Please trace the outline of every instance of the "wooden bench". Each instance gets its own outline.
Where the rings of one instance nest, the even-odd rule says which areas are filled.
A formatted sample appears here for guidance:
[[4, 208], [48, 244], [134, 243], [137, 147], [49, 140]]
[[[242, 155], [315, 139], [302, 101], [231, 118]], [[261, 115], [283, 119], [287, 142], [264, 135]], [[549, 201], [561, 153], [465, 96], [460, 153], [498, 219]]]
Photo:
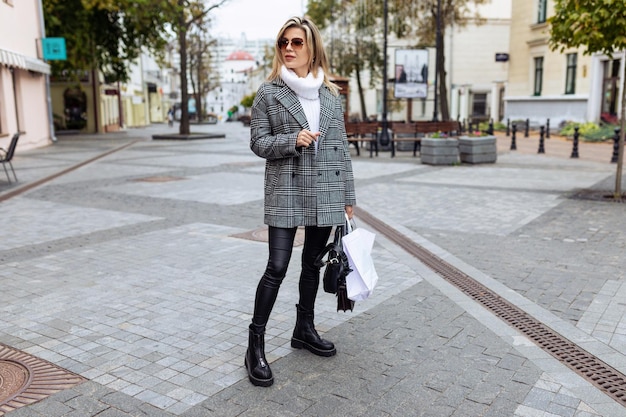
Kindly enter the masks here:
[[411, 122], [407, 123], [401, 122], [392, 122], [390, 127], [392, 131], [391, 140], [391, 154], [393, 158], [395, 155], [396, 142], [413, 142], [413, 156], [416, 156], [417, 150], [419, 149], [423, 133], [418, 133], [417, 122]]
[[374, 149], [378, 157], [378, 145], [377, 138], [378, 136], [379, 122], [349, 122], [345, 124], [348, 142], [354, 144], [357, 152], [357, 156], [360, 156], [360, 151], [359, 144], [366, 142], [370, 142], [370, 157], [373, 157]]
[[395, 157], [395, 142], [413, 142], [413, 156], [416, 156], [417, 152], [421, 144], [421, 139], [429, 134], [441, 132], [450, 135], [457, 135], [461, 133], [461, 124], [457, 121], [438, 121], [436, 122], [422, 121], [408, 123], [396, 122], [391, 123], [392, 134], [391, 147], [391, 156]]

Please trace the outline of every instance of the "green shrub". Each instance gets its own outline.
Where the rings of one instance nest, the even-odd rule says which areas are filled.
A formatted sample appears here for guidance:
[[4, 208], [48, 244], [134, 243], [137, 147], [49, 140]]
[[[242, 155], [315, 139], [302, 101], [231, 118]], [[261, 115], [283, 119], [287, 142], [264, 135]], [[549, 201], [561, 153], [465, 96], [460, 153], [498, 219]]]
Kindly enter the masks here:
[[593, 122], [579, 123], [571, 122], [567, 122], [561, 129], [559, 132], [560, 135], [572, 138], [575, 132], [575, 127], [579, 127], [579, 138], [584, 141], [593, 142], [599, 142], [612, 139], [614, 135], [614, 131], [616, 126], [608, 124], [599, 125]]

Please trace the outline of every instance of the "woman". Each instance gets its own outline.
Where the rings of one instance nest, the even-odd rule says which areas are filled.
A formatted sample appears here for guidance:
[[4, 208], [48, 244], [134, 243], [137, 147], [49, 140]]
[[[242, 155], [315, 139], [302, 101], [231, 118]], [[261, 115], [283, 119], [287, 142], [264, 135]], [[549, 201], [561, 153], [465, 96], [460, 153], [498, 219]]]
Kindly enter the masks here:
[[269, 257], [266, 269], [257, 287], [252, 323], [249, 328], [249, 343], [245, 361], [250, 381], [257, 386], [270, 386], [273, 382], [273, 375], [265, 357], [264, 346], [265, 328], [291, 257], [294, 239], [298, 226], [305, 226], [305, 239], [302, 256], [302, 267], [299, 283], [299, 301], [296, 305], [297, 319], [290, 345], [295, 348], [304, 348], [317, 355], [331, 356], [337, 353], [333, 343], [321, 338], [314, 327], [314, 306], [319, 283], [319, 269], [313, 263], [327, 243], [332, 227], [344, 223], [346, 213], [351, 219], [355, 196], [353, 176], [338, 88], [328, 80], [328, 61], [319, 31], [312, 21], [296, 17], [288, 20], [278, 32], [272, 71], [267, 80], [259, 88], [252, 107], [251, 132], [251, 150], [266, 160], [264, 221], [269, 227]]

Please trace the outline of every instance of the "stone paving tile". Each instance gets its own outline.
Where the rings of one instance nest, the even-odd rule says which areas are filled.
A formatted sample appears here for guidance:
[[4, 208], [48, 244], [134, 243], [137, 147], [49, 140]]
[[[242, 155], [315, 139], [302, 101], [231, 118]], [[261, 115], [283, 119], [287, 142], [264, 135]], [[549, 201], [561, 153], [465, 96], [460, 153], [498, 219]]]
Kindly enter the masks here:
[[[154, 217], [125, 213], [119, 213], [101, 210], [90, 209], [55, 203], [27, 200], [19, 197], [12, 200], [10, 204], [0, 204], [0, 215], [6, 223], [3, 229], [3, 237], [0, 241], [0, 251], [49, 241], [51, 237], [56, 239], [75, 236], [99, 230], [130, 225], [130, 224], [152, 220]], [[41, 216], [41, 213], [47, 213], [47, 216]], [[49, 268], [54, 266], [47, 264]]]
[[[245, 281], [256, 282], [256, 277], [246, 277], [252, 270], [263, 268], [255, 254], [263, 244], [227, 237], [241, 230], [200, 224], [94, 245], [86, 252], [65, 251], [47, 258], [59, 265], [47, 282], [41, 284], [50, 286], [50, 293], [29, 298], [28, 304], [20, 309], [19, 315], [5, 315], [5, 321], [17, 325], [40, 321], [38, 325], [25, 327], [23, 339], [29, 340], [35, 333], [44, 337], [41, 343], [51, 342], [47, 350], [35, 349], [38, 355], [48, 360], [64, 363], [67, 368], [90, 377], [96, 382], [123, 392], [162, 409], [184, 408], [180, 403], [192, 406], [217, 390], [238, 381], [243, 377], [241, 361], [247, 340], [246, 333], [249, 306], [239, 300], [253, 298], [254, 285], [245, 285]], [[278, 319], [288, 323], [284, 331], [268, 342], [268, 354], [272, 361], [291, 352], [287, 348], [293, 324], [294, 308], [292, 302], [276, 308], [283, 313]], [[418, 280], [405, 265], [404, 273], [377, 289], [381, 303], [385, 296], [385, 288], [395, 290]], [[333, 297], [320, 295], [320, 307], [317, 316], [322, 324], [327, 316], [335, 324], [337, 320]], [[194, 379], [206, 387], [202, 391], [185, 396], [185, 400], [170, 396], [193, 383]], [[298, 286], [286, 283], [280, 299], [294, 299]], [[223, 264], [231, 264], [234, 258], [249, 260], [238, 263], [232, 275], [224, 274]], [[29, 276], [32, 266], [25, 262], [15, 266]], [[180, 360], [163, 361], [155, 369], [154, 360], [176, 355]], [[52, 322], [42, 321], [38, 311], [56, 316]], [[218, 255], [199, 264], [196, 260], [205, 258], [207, 251]], [[1, 302], [8, 304], [15, 301], [6, 291]], [[129, 252], [149, 254], [149, 260], [140, 255], [128, 260]], [[175, 378], [181, 374], [189, 376], [178, 385]], [[15, 283], [27, 290], [31, 283]], [[235, 354], [227, 353], [234, 347], [240, 347]], [[76, 358], [79, 362], [67, 361], [63, 358]], [[117, 367], [111, 368], [111, 360], [116, 360]], [[233, 305], [224, 310], [224, 301]], [[295, 283], [294, 271], [288, 279]], [[105, 334], [97, 329], [105, 324]], [[339, 318], [346, 320], [351, 317], [346, 314]], [[394, 264], [397, 273], [403, 269]], [[69, 344], [70, 340], [81, 349]], [[107, 331], [116, 328], [118, 333]]]
[[[117, 135], [96, 145], [70, 141], [57, 148], [21, 156], [27, 179], [35, 178], [37, 164], [41, 165], [39, 176], [137, 139], [141, 142], [0, 205], [3, 218], [31, 210], [29, 221], [21, 220], [13, 244], [0, 249], [1, 313], [0, 340], [87, 376], [91, 381], [14, 412], [18, 415], [130, 416], [213, 415], [391, 415], [460, 416], [492, 415], [590, 416], [615, 415], [603, 395], [570, 372], [494, 319], [438, 282], [421, 264], [379, 234], [374, 251], [381, 280], [372, 299], [358, 303], [354, 313], [336, 313], [333, 296], [319, 294], [318, 329], [338, 344], [338, 356], [323, 359], [289, 348], [297, 289], [297, 267], [291, 267], [268, 328], [267, 351], [278, 382], [269, 389], [251, 388], [241, 363], [247, 341], [246, 328], [255, 286], [263, 267], [265, 244], [229, 237], [261, 224], [260, 186], [249, 180], [262, 178], [263, 161], [249, 153], [249, 130], [236, 125], [207, 127], [229, 130], [229, 139], [185, 142], [152, 142], [145, 137], [157, 128]], [[492, 166], [427, 167], [400, 155], [392, 161], [382, 153], [380, 158], [355, 158], [354, 165], [360, 203], [394, 226], [407, 227], [465, 262], [557, 315], [618, 348], [625, 326], [613, 298], [621, 296], [624, 236], [614, 222], [624, 220], [616, 207], [563, 199], [568, 190], [592, 186], [611, 174], [611, 165], [506, 153]], [[185, 180], [156, 183], [132, 181], [152, 175], [179, 176]], [[221, 198], [232, 189], [240, 189], [228, 199]], [[294, 264], [301, 249], [294, 249]]]
[[[442, 296], [427, 283], [419, 283], [394, 297], [393, 302], [379, 305], [328, 332], [327, 336], [337, 344], [339, 352], [334, 358], [321, 358], [298, 352], [280, 359], [273, 364], [276, 381], [273, 388], [249, 390], [245, 379], [227, 390], [233, 395], [216, 407], [214, 398], [198, 406], [210, 415], [230, 415], [230, 404], [245, 405], [250, 415], [270, 415], [273, 403], [283, 403], [282, 397], [292, 398], [302, 396], [310, 400], [325, 398], [324, 402], [303, 410], [287, 406], [286, 411], [303, 415], [358, 415], [363, 410], [379, 409], [390, 415], [400, 415], [398, 410], [413, 410], [420, 405], [423, 413], [409, 415], [432, 415], [433, 409], [464, 410], [471, 413], [486, 409], [496, 398], [511, 398], [508, 415], [513, 415], [516, 406], [532, 388], [527, 384], [517, 384], [515, 389], [508, 384], [515, 373], [502, 374], [503, 368], [497, 366], [497, 355], [508, 357], [514, 350]], [[537, 378], [542, 373], [528, 361], [520, 361], [506, 365], [527, 372], [534, 372]], [[465, 332], [441, 334], [437, 330], [447, 325], [454, 327], [458, 319], [464, 324]], [[483, 360], [492, 365], [477, 373], [474, 364]], [[424, 408], [423, 404], [438, 404], [434, 409]], [[478, 346], [483, 353], [477, 357], [475, 353]], [[474, 353], [463, 355], [464, 348]], [[377, 325], [370, 327], [371, 321], [377, 321]], [[238, 413], [242, 410], [237, 407], [234, 412]], [[466, 341], [459, 343], [459, 337]]]

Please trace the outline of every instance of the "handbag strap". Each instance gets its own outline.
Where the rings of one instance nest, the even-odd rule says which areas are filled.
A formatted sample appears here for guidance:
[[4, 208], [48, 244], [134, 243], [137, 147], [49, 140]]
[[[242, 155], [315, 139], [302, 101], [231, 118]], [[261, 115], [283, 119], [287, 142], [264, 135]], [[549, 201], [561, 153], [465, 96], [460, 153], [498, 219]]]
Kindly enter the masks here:
[[[344, 255], [343, 248], [341, 240], [344, 234], [344, 226], [337, 226], [335, 230], [334, 240], [328, 244], [316, 258], [313, 264], [317, 267], [321, 267], [329, 263], [334, 263], [339, 262], [341, 256]], [[327, 254], [329, 254], [329, 258], [326, 262], [322, 258]], [[335, 255], [331, 257], [330, 252], [335, 251]]]

